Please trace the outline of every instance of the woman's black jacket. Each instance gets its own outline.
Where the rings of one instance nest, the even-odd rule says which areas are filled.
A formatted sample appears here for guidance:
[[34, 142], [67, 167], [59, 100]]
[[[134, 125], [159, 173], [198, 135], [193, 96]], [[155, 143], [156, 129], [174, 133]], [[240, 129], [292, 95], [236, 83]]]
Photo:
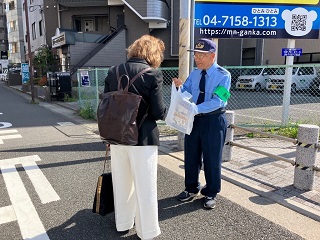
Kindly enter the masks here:
[[[137, 123], [139, 127], [142, 118], [147, 111], [148, 114], [139, 129], [138, 146], [153, 145], [159, 145], [159, 131], [156, 122], [158, 120], [164, 120], [167, 112], [167, 110], [163, 100], [163, 76], [161, 70], [152, 68], [145, 73], [132, 84], [136, 87], [130, 86], [129, 91], [142, 96], [145, 101], [141, 101], [137, 117]], [[126, 74], [124, 67], [125, 65], [129, 78], [132, 78], [143, 69], [150, 67], [148, 63], [144, 59], [136, 58], [131, 58], [125, 63], [119, 65], [119, 75]], [[116, 74], [116, 67], [111, 67], [105, 80], [105, 87], [104, 92], [117, 91], [118, 85]], [[121, 83], [125, 86], [125, 80]]]

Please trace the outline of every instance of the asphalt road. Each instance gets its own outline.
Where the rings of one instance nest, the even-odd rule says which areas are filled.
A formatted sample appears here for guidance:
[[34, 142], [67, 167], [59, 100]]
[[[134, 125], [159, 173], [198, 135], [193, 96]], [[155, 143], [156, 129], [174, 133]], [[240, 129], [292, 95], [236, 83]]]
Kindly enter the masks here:
[[[31, 104], [26, 98], [6, 87], [0, 82], [0, 167], [1, 171], [0, 184], [0, 240], [30, 239], [42, 239], [75, 240], [88, 239], [139, 239], [133, 229], [125, 233], [118, 233], [115, 228], [114, 214], [101, 217], [91, 212], [92, 204], [97, 178], [103, 169], [104, 147], [99, 138], [85, 127], [65, 116], [51, 111], [39, 104]], [[183, 177], [175, 172], [166, 162], [172, 163], [176, 161], [171, 157], [160, 153], [159, 160], [158, 183], [159, 215], [160, 226], [162, 234], [155, 239], [303, 239], [302, 237], [244, 207], [236, 202], [219, 195], [217, 207], [211, 211], [203, 210], [200, 198], [191, 202], [183, 203], [178, 202], [175, 197], [183, 188]], [[268, 199], [259, 199], [260, 204], [273, 205]], [[107, 161], [107, 169], [110, 169], [110, 161]]]

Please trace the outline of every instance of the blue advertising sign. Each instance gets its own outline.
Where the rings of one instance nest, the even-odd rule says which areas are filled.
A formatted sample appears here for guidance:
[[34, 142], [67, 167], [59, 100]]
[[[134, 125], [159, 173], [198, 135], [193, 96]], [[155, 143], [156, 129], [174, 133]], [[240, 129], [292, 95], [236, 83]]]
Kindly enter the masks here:
[[29, 64], [27, 63], [21, 63], [21, 72], [24, 73], [28, 73], [29, 71]]
[[282, 56], [301, 56], [302, 54], [302, 49], [300, 48], [282, 48]]
[[29, 76], [29, 72], [22, 72], [22, 84], [27, 84], [30, 79]]
[[255, 4], [235, 4], [211, 3], [195, 2], [194, 31], [195, 38], [260, 38], [309, 39], [319, 39], [320, 15], [320, 6], [305, 5], [301, 6], [287, 5]]

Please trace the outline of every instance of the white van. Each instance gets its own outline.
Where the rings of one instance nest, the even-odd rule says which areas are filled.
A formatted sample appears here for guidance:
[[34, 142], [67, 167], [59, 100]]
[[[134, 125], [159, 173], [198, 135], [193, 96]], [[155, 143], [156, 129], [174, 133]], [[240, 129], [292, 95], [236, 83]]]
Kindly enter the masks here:
[[[317, 72], [315, 68], [311, 66], [309, 67], [304, 66], [300, 67], [293, 67], [292, 70], [292, 76], [291, 93], [295, 93], [298, 91], [304, 90], [308, 90], [311, 83], [313, 79], [317, 76]], [[285, 77], [285, 68], [279, 68], [277, 72], [276, 71], [274, 75], [269, 75], [268, 74], [269, 78], [266, 88], [269, 91], [282, 91], [284, 87]]]
[[265, 68], [246, 68], [242, 70], [241, 76], [238, 77], [236, 84], [236, 89], [248, 89], [258, 91], [260, 91], [266, 88], [266, 82], [268, 78], [266, 71], [265, 73]]

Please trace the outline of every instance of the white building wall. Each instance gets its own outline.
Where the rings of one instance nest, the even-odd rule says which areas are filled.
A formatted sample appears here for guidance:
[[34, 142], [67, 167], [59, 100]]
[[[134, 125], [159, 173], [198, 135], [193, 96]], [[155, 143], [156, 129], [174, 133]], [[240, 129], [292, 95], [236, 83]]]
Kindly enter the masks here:
[[[42, 46], [46, 46], [47, 45], [46, 40], [44, 18], [43, 6], [44, 6], [43, 0], [36, 0], [32, 3], [28, 2], [28, 7], [29, 13], [28, 11], [29, 19], [29, 26], [30, 36], [31, 52], [35, 52], [36, 50]], [[36, 38], [34, 39], [33, 40], [32, 33], [32, 24], [35, 24], [35, 34]], [[42, 19], [42, 36], [40, 36], [40, 32], [39, 23]]]
[[[5, 10], [7, 19], [8, 42], [9, 47], [8, 52], [9, 65], [10, 64], [20, 64], [21, 62], [25, 62], [24, 47], [24, 38], [22, 28], [23, 30], [23, 20], [22, 16], [24, 12], [22, 10], [23, 2], [20, 0], [6, 0], [3, 2], [7, 5]], [[10, 23], [16, 20], [15, 29], [10, 28]], [[9, 4], [10, 2], [14, 2], [14, 9], [10, 10], [9, 8]], [[13, 52], [12, 46], [14, 42], [15, 44], [16, 42], [16, 52]]]

